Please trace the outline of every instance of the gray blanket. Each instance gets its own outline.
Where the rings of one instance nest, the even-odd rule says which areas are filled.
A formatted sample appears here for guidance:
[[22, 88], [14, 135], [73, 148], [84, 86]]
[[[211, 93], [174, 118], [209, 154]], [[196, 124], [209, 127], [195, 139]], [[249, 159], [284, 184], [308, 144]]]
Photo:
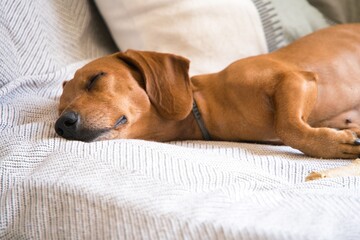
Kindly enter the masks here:
[[346, 165], [349, 161], [312, 159], [289, 147], [238, 143], [191, 141], [164, 143], [135, 140], [116, 140], [88, 143], [61, 139], [55, 134], [54, 127], [62, 81], [71, 78], [75, 70], [87, 61], [79, 61], [109, 53], [115, 49], [96, 12], [86, 1], [30, 1], [10, 0], [0, 2], [0, 189], [0, 239], [312, 239], [358, 239], [360, 235], [360, 177], [344, 177], [304, 183], [304, 177], [312, 170]]

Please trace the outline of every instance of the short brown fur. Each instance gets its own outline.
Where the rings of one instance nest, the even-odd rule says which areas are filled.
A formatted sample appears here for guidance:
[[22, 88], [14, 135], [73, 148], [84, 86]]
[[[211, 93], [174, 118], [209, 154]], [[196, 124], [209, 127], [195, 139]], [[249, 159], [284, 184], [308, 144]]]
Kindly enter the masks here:
[[[70, 111], [78, 113], [80, 117], [80, 128], [92, 131], [99, 129], [107, 129], [89, 140], [96, 140], [120, 138], [136, 138], [159, 141], [193, 139], [204, 139], [191, 111], [193, 99], [197, 102], [202, 117], [213, 140], [263, 142], [280, 142], [300, 150], [310, 156], [322, 158], [357, 158], [360, 154], [360, 147], [355, 143], [360, 132], [360, 23], [331, 27], [309, 35], [275, 52], [239, 60], [217, 73], [188, 77], [189, 60], [170, 54], [129, 50], [123, 53], [118, 53], [95, 60], [77, 71], [73, 79], [65, 84], [59, 107], [60, 114]], [[106, 74], [95, 82], [91, 89], [86, 88], [89, 77], [102, 71]], [[126, 115], [128, 120], [126, 124], [114, 127], [116, 122], [122, 115]], [[83, 140], [80, 136], [73, 139]]]

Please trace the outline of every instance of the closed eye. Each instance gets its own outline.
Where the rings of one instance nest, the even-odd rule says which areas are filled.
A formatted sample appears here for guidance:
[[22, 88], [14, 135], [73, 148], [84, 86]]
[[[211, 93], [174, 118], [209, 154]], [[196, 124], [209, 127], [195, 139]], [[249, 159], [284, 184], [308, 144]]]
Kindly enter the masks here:
[[115, 124], [115, 128], [126, 123], [128, 122], [126, 121], [128, 121], [126, 116], [124, 115], [120, 117]]
[[91, 89], [94, 85], [98, 79], [99, 79], [106, 74], [103, 72], [101, 72], [97, 74], [92, 76], [91, 78], [90, 76], [90, 78], [87, 85], [87, 90], [91, 90]]

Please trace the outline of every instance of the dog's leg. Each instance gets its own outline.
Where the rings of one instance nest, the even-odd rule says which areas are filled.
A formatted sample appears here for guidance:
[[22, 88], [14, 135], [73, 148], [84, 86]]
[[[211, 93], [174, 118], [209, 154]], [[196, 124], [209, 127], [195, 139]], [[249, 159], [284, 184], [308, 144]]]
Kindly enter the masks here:
[[316, 172], [312, 172], [306, 177], [305, 181], [318, 180], [318, 179], [329, 178], [345, 176], [360, 176], [360, 159], [355, 159], [351, 164], [344, 166], [336, 168], [328, 169], [321, 171]]
[[310, 156], [322, 158], [357, 158], [360, 154], [360, 140], [357, 139], [357, 135], [352, 130], [339, 130], [328, 128], [313, 128], [307, 122], [309, 116], [316, 102], [317, 94], [317, 78], [315, 74], [310, 72], [292, 72], [284, 74], [281, 78], [274, 93], [275, 117], [275, 130], [278, 136], [285, 144], [295, 148]]

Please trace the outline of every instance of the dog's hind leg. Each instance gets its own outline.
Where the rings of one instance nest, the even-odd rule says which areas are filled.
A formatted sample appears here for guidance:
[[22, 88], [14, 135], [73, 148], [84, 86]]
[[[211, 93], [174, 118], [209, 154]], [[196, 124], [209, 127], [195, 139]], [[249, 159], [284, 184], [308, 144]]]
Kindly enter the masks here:
[[310, 156], [321, 158], [357, 158], [360, 154], [360, 141], [354, 131], [348, 130], [340, 130], [324, 127], [315, 128], [310, 126], [307, 122], [308, 118], [312, 111], [316, 102], [317, 94], [317, 75], [311, 72], [288, 72], [281, 75], [273, 96], [275, 111], [274, 121], [276, 134], [282, 141], [285, 144], [295, 148]]

